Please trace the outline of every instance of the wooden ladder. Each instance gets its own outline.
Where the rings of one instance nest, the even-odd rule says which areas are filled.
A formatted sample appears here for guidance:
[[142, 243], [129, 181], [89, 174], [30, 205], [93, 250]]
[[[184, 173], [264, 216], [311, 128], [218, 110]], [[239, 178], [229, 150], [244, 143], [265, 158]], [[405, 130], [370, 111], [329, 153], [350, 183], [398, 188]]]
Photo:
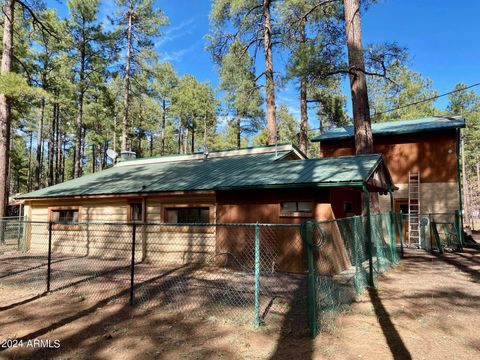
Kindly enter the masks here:
[[420, 222], [420, 172], [409, 172], [408, 193], [408, 210], [409, 208], [408, 217], [409, 221], [408, 222], [408, 246], [421, 247]]

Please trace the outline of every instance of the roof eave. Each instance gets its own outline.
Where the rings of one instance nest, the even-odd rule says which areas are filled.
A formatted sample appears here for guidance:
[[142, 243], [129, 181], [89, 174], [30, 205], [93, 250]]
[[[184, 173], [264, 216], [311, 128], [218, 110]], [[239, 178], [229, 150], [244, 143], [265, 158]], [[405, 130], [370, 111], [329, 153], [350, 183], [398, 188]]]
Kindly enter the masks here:
[[78, 198], [83, 199], [89, 199], [102, 196], [113, 197], [118, 197], [145, 196], [155, 194], [169, 195], [172, 194], [201, 193], [212, 193], [216, 191], [255, 189], [263, 189], [294, 188], [305, 188], [312, 187], [310, 188], [329, 187], [362, 187], [365, 183], [359, 179], [354, 181], [334, 182], [306, 183], [297, 183], [277, 184], [255, 185], [232, 186], [222, 187], [218, 187], [210, 189], [194, 189], [186, 191], [162, 191], [138, 193], [138, 192], [108, 194], [102, 193], [87, 195], [68, 195], [60, 196], [56, 195], [24, 198], [24, 200], [29, 201], [45, 200], [64, 199]]

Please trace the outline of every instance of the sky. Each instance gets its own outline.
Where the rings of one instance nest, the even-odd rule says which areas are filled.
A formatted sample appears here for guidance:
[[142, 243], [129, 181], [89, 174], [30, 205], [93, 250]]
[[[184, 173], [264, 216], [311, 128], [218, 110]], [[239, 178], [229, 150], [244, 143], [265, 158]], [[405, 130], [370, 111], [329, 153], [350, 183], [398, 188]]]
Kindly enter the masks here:
[[[364, 44], [394, 41], [408, 50], [410, 57], [410, 68], [430, 78], [433, 82], [433, 87], [441, 94], [448, 92], [459, 82], [470, 84], [480, 82], [478, 67], [480, 56], [480, 47], [477, 42], [479, 29], [478, 22], [478, 14], [480, 10], [480, 2], [472, 0], [458, 0], [454, 2], [450, 0], [380, 0], [378, 4], [372, 6], [362, 14], [362, 27]], [[163, 60], [172, 62], [179, 75], [192, 74], [202, 81], [209, 81], [214, 88], [218, 86], [218, 75], [209, 53], [204, 50], [206, 43], [205, 36], [209, 31], [209, 13], [211, 5], [211, 0], [157, 0], [156, 5], [162, 9], [169, 18], [169, 26], [164, 29], [165, 36], [156, 43], [156, 50], [160, 53]], [[277, 103], [285, 103], [296, 117], [299, 113], [298, 95], [294, 86], [289, 86], [277, 92]], [[114, 8], [114, 0], [102, 0], [100, 19], [105, 21]], [[67, 14], [65, 2], [49, 0], [48, 5], [57, 8], [60, 15]], [[449, 103], [445, 96], [437, 101], [437, 106], [443, 108]], [[344, 93], [349, 95], [348, 81], [343, 81]], [[350, 98], [347, 99], [347, 109], [351, 111]], [[312, 118], [312, 125], [317, 122]], [[278, 59], [277, 63], [285, 59]]]

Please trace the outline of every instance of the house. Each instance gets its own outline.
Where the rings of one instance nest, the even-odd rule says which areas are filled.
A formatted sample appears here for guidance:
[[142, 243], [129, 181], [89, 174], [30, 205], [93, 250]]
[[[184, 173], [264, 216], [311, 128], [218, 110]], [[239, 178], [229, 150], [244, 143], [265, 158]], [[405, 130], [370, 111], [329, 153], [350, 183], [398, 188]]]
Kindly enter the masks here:
[[[193, 256], [202, 257], [221, 246], [232, 252], [244, 248], [244, 237], [238, 229], [218, 226], [216, 224], [249, 223], [282, 224], [298, 224], [310, 219], [321, 221], [362, 213], [361, 192], [393, 192], [393, 182], [380, 154], [314, 159], [308, 159], [292, 144], [262, 147], [188, 155], [165, 156], [119, 162], [112, 168], [19, 196], [25, 203], [26, 221], [34, 221], [27, 227], [27, 249], [43, 248], [49, 231], [45, 223], [53, 220], [53, 249], [61, 247], [75, 254], [113, 256], [122, 251], [122, 243], [128, 242], [119, 229], [128, 223], [160, 225], [142, 233], [142, 257], [148, 257], [152, 252], [167, 251], [171, 261], [182, 261]], [[285, 229], [274, 234], [278, 252], [275, 266], [286, 271], [303, 271], [305, 265], [303, 244], [298, 230], [294, 234]], [[340, 240], [333, 250], [340, 258], [345, 250]], [[159, 239], [159, 232], [168, 233], [168, 238]], [[87, 230], [79, 232], [79, 226], [89, 225]], [[160, 226], [177, 223], [176, 227]], [[213, 226], [194, 226], [201, 223]], [[295, 241], [299, 247], [291, 246]]]
[[[394, 195], [395, 207], [396, 212], [410, 213], [411, 224], [410, 234], [412, 238], [418, 238], [419, 224], [421, 216], [429, 214], [448, 213], [453, 214], [455, 210], [462, 210], [461, 195], [459, 154], [460, 138], [460, 130], [465, 127], [465, 121], [459, 116], [439, 116], [410, 120], [391, 121], [372, 124], [372, 128], [374, 148], [372, 152], [382, 154], [395, 184], [398, 188]], [[324, 158], [353, 155], [355, 151], [353, 126], [334, 128], [316, 137], [311, 141], [320, 143], [320, 156]], [[390, 206], [389, 201], [384, 197], [380, 197], [380, 210], [387, 210]]]

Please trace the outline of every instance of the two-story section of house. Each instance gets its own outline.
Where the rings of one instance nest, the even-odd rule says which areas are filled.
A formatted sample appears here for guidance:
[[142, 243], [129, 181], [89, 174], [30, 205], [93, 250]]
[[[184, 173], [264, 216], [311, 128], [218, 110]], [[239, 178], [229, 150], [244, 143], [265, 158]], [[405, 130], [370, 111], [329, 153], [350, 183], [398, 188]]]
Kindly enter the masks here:
[[[459, 162], [460, 132], [465, 126], [465, 121], [461, 117], [455, 116], [431, 117], [412, 120], [391, 121], [372, 124], [372, 128], [374, 147], [373, 152], [383, 154], [385, 162], [390, 171], [394, 183], [399, 189], [395, 193], [395, 210], [405, 213], [417, 213], [421, 214], [438, 213], [450, 213], [461, 209], [461, 188], [459, 184]], [[330, 129], [311, 141], [320, 143], [320, 157], [334, 157], [354, 154], [354, 128], [347, 126]], [[380, 210], [387, 210], [390, 205], [388, 197], [380, 197]]]

